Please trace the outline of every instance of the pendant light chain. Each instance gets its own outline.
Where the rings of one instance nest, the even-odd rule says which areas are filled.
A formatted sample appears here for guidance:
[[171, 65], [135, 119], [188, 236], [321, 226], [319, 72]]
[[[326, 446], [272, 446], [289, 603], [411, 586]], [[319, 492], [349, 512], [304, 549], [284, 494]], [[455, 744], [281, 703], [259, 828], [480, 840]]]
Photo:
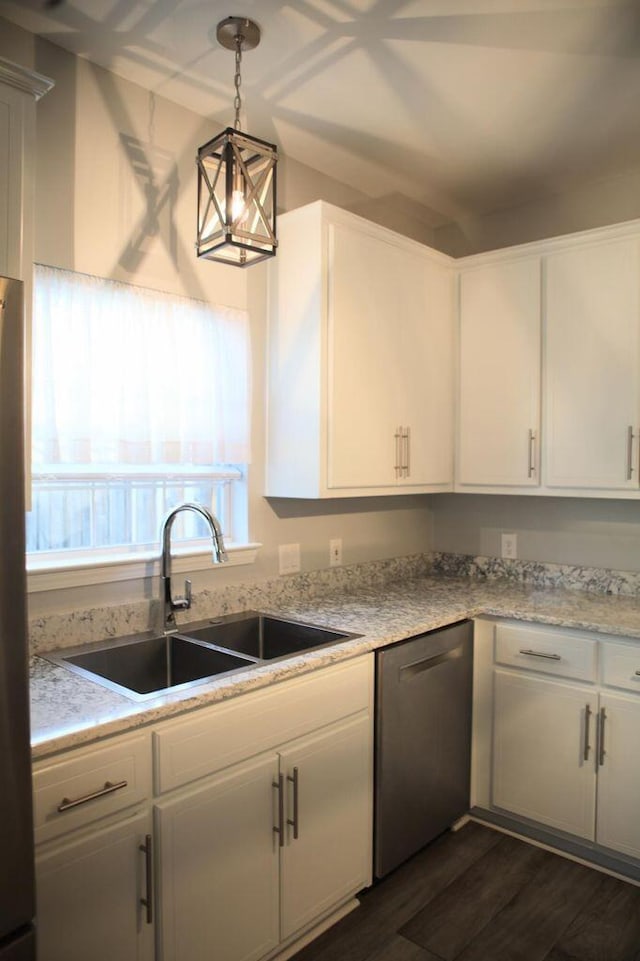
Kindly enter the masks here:
[[235, 90], [234, 106], [235, 110], [235, 119], [234, 126], [236, 130], [240, 130], [240, 112], [242, 103], [240, 94], [241, 78], [242, 45], [244, 38], [239, 32], [236, 37], [235, 66], [234, 84]]

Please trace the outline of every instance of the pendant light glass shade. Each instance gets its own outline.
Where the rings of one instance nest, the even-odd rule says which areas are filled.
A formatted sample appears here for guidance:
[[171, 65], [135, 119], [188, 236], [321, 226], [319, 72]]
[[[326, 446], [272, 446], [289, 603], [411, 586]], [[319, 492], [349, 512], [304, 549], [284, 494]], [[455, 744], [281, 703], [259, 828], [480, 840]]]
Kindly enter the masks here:
[[221, 134], [200, 148], [197, 155], [198, 178], [197, 256], [243, 267], [274, 255], [277, 247], [276, 230], [276, 179], [277, 147], [233, 128], [226, 128]]
[[197, 155], [198, 189], [197, 256], [243, 267], [274, 255], [276, 251], [276, 176], [277, 146], [241, 132], [240, 125], [241, 97], [241, 63], [243, 50], [251, 50], [260, 43], [260, 29], [256, 23], [244, 17], [231, 16], [224, 19], [217, 25], [217, 38], [222, 46], [235, 52], [234, 98], [235, 124], [200, 148]]

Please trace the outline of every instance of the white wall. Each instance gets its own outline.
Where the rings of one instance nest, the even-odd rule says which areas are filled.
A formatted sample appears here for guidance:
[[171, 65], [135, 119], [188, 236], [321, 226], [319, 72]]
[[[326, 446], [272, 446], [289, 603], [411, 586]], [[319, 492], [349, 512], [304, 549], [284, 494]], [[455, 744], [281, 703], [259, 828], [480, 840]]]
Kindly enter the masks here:
[[500, 536], [502, 532], [515, 532], [517, 536], [518, 558], [524, 560], [640, 571], [640, 503], [629, 501], [600, 499], [495, 495], [453, 494], [430, 498], [433, 515], [433, 550], [500, 557]]
[[566, 184], [563, 189], [507, 209], [497, 210], [482, 217], [470, 218], [463, 222], [448, 224], [434, 229], [432, 242], [437, 249], [457, 257], [529, 242], [640, 218], [640, 169], [634, 169], [614, 177], [600, 179], [576, 186]]
[[[431, 515], [426, 498], [406, 497], [353, 499], [327, 503], [268, 501], [263, 497], [266, 298], [267, 264], [244, 270], [195, 259], [193, 248], [195, 225], [195, 155], [197, 147], [217, 132], [201, 117], [27, 33], [0, 21], [0, 53], [55, 79], [56, 87], [38, 105], [36, 260], [43, 263], [248, 308], [251, 320], [253, 360], [253, 458], [250, 470], [250, 538], [263, 544], [257, 563], [250, 568], [217, 569], [193, 575], [194, 588], [254, 580], [276, 575], [278, 544], [300, 542], [303, 571], [328, 566], [329, 538], [342, 536], [344, 564], [411, 554], [429, 549]], [[279, 194], [290, 207], [320, 198], [354, 209], [375, 208], [375, 201], [301, 164], [285, 159], [281, 170]], [[30, 615], [153, 596], [159, 585], [149, 582], [133, 581], [30, 595]], [[415, 235], [429, 230], [423, 222], [406, 217], [406, 232]], [[383, 208], [377, 218], [386, 221]]]

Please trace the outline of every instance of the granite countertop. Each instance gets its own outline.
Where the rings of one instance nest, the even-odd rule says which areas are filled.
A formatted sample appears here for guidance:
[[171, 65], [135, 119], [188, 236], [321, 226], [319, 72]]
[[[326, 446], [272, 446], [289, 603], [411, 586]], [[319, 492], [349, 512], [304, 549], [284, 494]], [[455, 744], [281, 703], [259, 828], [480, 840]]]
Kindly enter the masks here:
[[332, 592], [311, 601], [264, 606], [260, 609], [363, 636], [274, 663], [268, 663], [173, 694], [164, 695], [142, 702], [133, 701], [35, 655], [31, 659], [31, 703], [32, 753], [34, 760], [111, 735], [125, 732], [292, 677], [462, 619], [484, 614], [640, 639], [640, 600], [634, 597], [555, 588], [532, 588], [502, 580], [488, 581], [439, 575], [425, 576], [385, 586]]

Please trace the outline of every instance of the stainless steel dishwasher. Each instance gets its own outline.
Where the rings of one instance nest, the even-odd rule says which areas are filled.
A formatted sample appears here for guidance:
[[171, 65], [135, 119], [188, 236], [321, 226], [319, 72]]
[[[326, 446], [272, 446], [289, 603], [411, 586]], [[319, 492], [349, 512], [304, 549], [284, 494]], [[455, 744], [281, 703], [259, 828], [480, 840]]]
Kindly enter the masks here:
[[379, 878], [385, 875], [451, 825], [469, 810], [473, 654], [471, 622], [465, 621], [376, 651], [376, 708], [374, 874]]

